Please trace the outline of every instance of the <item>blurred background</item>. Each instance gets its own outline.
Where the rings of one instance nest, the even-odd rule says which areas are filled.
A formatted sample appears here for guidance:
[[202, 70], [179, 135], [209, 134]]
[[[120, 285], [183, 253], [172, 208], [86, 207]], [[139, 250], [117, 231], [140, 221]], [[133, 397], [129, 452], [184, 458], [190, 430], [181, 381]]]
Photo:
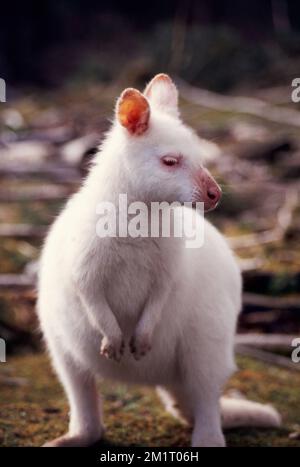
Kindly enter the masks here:
[[[208, 216], [227, 236], [240, 262], [244, 278], [244, 301], [238, 329], [237, 351], [241, 370], [230, 384], [238, 389], [237, 397], [247, 396], [276, 404], [285, 417], [284, 428], [271, 434], [253, 430], [233, 432], [228, 439], [232, 445], [300, 445], [300, 372], [300, 365], [291, 360], [293, 338], [300, 336], [300, 216], [299, 201], [300, 149], [300, 104], [292, 101], [292, 81], [300, 75], [300, 3], [290, 0], [202, 0], [133, 2], [84, 0], [35, 1], [17, 2], [12, 0], [1, 5], [0, 54], [0, 77], [6, 81], [6, 103], [0, 103], [0, 337], [6, 340], [7, 364], [0, 363], [0, 394], [4, 402], [0, 411], [0, 445], [39, 445], [45, 438], [63, 431], [67, 418], [66, 406], [60, 390], [41, 351], [42, 347], [34, 310], [36, 298], [35, 287], [39, 253], [47, 229], [71, 193], [77, 189], [86, 173], [97, 145], [110, 124], [115, 100], [124, 87], [135, 86], [141, 89], [156, 72], [169, 73], [178, 85], [183, 120], [194, 127], [198, 134], [211, 142], [213, 154], [209, 167], [223, 188], [223, 198], [219, 208]], [[106, 388], [105, 404], [109, 413], [109, 437], [115, 444], [186, 445], [188, 433], [164, 416], [152, 392], [128, 390], [122, 386]], [[124, 433], [114, 419], [114, 411], [121, 406], [125, 423], [134, 427], [130, 433]]]

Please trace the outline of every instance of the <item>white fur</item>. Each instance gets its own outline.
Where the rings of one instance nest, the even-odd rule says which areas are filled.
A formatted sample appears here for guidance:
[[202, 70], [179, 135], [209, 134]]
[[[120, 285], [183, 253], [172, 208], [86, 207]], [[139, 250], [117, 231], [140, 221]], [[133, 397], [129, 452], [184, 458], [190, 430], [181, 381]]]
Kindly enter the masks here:
[[[48, 444], [53, 446], [74, 445], [88, 445], [100, 438], [103, 432], [101, 409], [95, 386], [95, 377], [162, 387], [173, 398], [186, 417], [194, 423], [192, 446], [224, 446], [219, 401], [224, 384], [235, 369], [233, 350], [236, 323], [241, 303], [241, 278], [239, 268], [224, 238], [209, 222], [205, 222], [205, 244], [199, 249], [187, 249], [183, 238], [109, 238], [101, 239], [96, 236], [96, 206], [99, 201], [117, 201], [118, 193], [127, 193], [129, 201], [191, 201], [194, 188], [190, 174], [199, 168], [205, 159], [205, 151], [199, 138], [174, 115], [163, 111], [157, 104], [160, 92], [157, 88], [148, 130], [142, 135], [131, 135], [116, 120], [95, 159], [94, 165], [82, 188], [71, 199], [52, 227], [45, 244], [41, 261], [38, 308], [40, 323], [55, 368], [67, 394], [71, 408], [69, 433]], [[182, 154], [185, 160], [183, 167], [171, 173], [161, 167], [160, 158], [163, 154]], [[250, 416], [243, 417], [243, 409], [237, 413], [234, 406], [233, 415], [223, 415], [234, 427], [248, 421]], [[130, 353], [128, 343], [134, 337], [134, 356]], [[259, 411], [255, 405], [256, 421], [260, 424]], [[122, 341], [125, 341], [125, 352], [122, 357]]]

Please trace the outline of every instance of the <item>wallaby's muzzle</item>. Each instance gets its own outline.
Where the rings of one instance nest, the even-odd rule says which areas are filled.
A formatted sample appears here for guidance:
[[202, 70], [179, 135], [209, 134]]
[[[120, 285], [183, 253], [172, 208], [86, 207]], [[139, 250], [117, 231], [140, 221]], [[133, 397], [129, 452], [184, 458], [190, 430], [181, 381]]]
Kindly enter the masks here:
[[201, 168], [195, 173], [194, 180], [196, 184], [193, 201], [199, 201], [204, 203], [204, 208], [206, 212], [215, 208], [219, 202], [222, 194], [221, 188], [220, 187], [207, 169]]

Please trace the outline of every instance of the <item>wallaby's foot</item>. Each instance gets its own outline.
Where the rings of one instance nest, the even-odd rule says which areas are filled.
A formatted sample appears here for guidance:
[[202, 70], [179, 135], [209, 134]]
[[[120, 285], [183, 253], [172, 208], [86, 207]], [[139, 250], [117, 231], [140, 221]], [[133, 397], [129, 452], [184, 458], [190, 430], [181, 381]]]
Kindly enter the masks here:
[[87, 447], [92, 445], [101, 439], [101, 436], [97, 435], [73, 435], [68, 433], [51, 441], [47, 442], [42, 446], [44, 447]]
[[101, 355], [106, 357], [106, 358], [114, 360], [118, 362], [120, 361], [124, 353], [125, 345], [124, 341], [121, 335], [120, 337], [113, 339], [109, 339], [108, 337], [104, 336], [101, 343], [100, 352]]
[[149, 335], [140, 333], [137, 333], [131, 338], [129, 346], [130, 346], [130, 350], [136, 360], [139, 360], [147, 354], [151, 349], [151, 339]]
[[192, 441], [192, 447], [226, 447], [226, 443], [223, 434], [213, 434], [210, 436], [206, 436], [199, 439], [200, 440], [194, 439]]

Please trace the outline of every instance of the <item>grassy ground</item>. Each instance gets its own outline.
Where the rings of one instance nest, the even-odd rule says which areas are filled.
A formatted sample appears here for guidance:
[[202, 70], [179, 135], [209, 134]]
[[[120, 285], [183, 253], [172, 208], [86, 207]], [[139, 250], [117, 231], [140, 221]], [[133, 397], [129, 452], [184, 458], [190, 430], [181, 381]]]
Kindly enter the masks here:
[[[8, 363], [0, 365], [0, 446], [38, 446], [50, 439], [61, 434], [66, 430], [68, 417], [65, 398], [46, 357], [40, 354], [35, 354], [8, 358]], [[107, 429], [105, 438], [100, 445], [136, 446], [189, 446], [190, 429], [183, 426], [164, 412], [154, 392], [144, 388], [130, 388], [123, 385], [101, 384], [104, 395], [105, 422]], [[300, 446], [300, 440], [290, 438], [289, 433], [299, 430], [300, 414], [300, 396], [299, 392], [300, 380], [300, 373], [283, 370], [255, 362], [249, 359], [241, 358], [239, 362], [240, 371], [229, 383], [228, 388], [235, 388], [248, 397], [263, 402], [272, 402], [280, 411], [283, 417], [283, 428], [276, 430], [241, 429], [227, 432], [226, 437], [228, 446]], [[15, 382], [13, 378], [24, 378]]]

